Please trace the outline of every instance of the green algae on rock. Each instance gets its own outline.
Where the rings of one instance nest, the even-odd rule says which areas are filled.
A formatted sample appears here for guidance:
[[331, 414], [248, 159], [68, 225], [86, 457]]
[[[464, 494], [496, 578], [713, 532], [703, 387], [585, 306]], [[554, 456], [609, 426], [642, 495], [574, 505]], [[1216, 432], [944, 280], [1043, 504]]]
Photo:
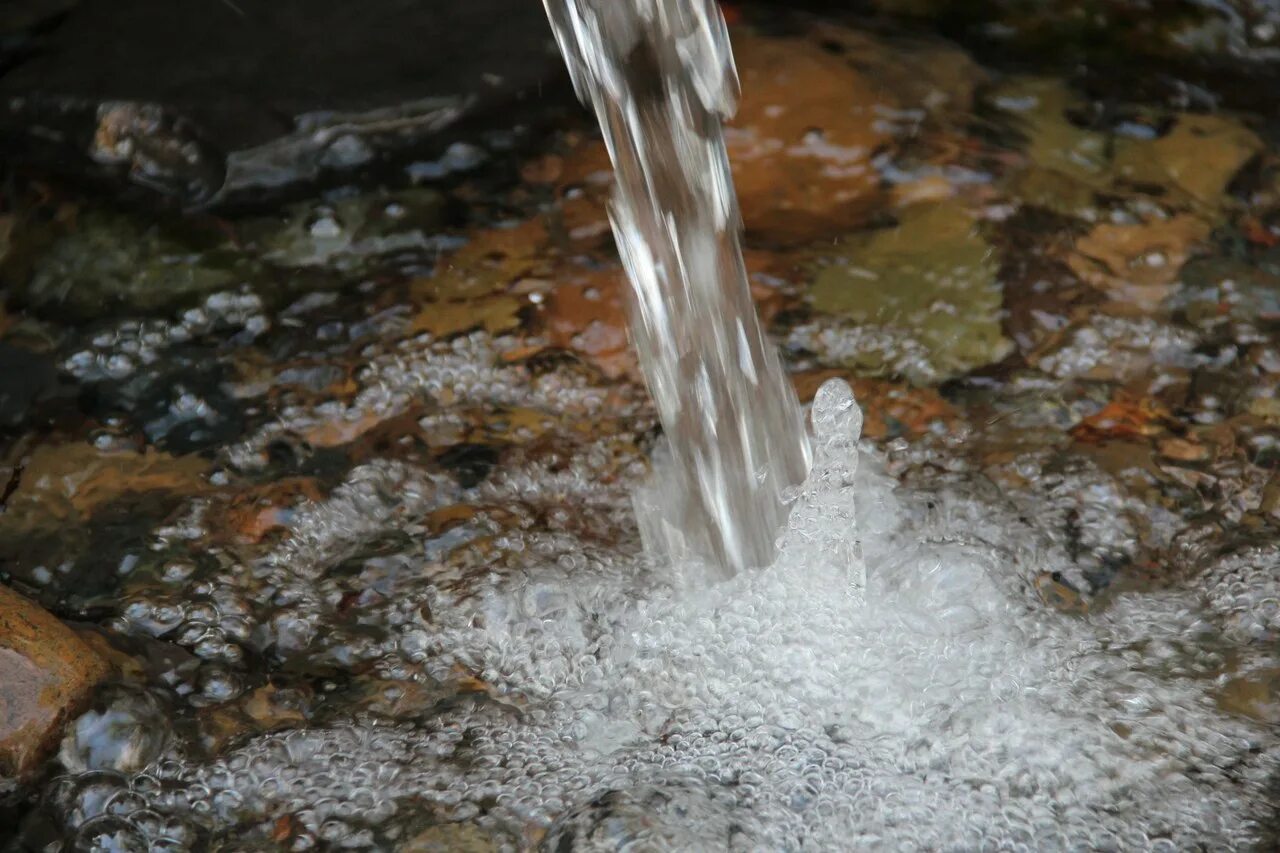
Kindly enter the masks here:
[[444, 221], [446, 198], [437, 190], [420, 188], [393, 192], [379, 192], [357, 195], [322, 204], [302, 203], [290, 206], [280, 216], [259, 218], [247, 223], [241, 234], [252, 248], [260, 252], [265, 261], [282, 268], [330, 268], [345, 273], [359, 273], [380, 257], [397, 252], [437, 252], [433, 240]]
[[[848, 238], [818, 272], [810, 291], [813, 308], [821, 313], [841, 316], [862, 325], [876, 325], [907, 333], [922, 345], [934, 371], [941, 376], [958, 375], [1001, 359], [1013, 348], [1000, 329], [1001, 287], [997, 277], [999, 262], [971, 215], [958, 202], [916, 205], [902, 211], [896, 227]], [[877, 369], [876, 357], [868, 355], [853, 366]]]
[[1071, 113], [1083, 110], [1087, 103], [1059, 79], [1025, 77], [1012, 79], [992, 93], [994, 106], [1017, 118], [1017, 129], [1026, 137], [1022, 149], [1029, 166], [1009, 174], [1009, 188], [1016, 197], [1058, 213], [1091, 219], [1096, 217], [1094, 194], [1118, 196], [1151, 195], [1170, 210], [1188, 210], [1209, 219], [1219, 218], [1227, 203], [1226, 192], [1231, 179], [1264, 147], [1262, 139], [1232, 116], [1176, 113], [1163, 133], [1153, 128], [1149, 137], [1081, 126], [1071, 120]]
[[219, 290], [235, 287], [250, 277], [255, 265], [220, 235], [203, 235], [204, 239], [192, 240], [169, 229], [121, 214], [102, 211], [80, 212], [60, 228], [38, 225], [17, 229], [10, 239], [13, 245], [2, 270], [2, 282], [12, 289], [18, 304], [36, 313], [66, 320], [90, 321], [106, 314], [148, 313], [182, 307]]

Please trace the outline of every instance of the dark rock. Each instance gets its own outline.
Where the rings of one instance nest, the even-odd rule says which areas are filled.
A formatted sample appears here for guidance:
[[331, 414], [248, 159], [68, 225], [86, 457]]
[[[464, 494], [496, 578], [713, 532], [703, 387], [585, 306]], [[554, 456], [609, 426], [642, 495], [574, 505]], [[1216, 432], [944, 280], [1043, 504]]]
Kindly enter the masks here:
[[27, 419], [29, 413], [34, 406], [53, 392], [58, 383], [57, 369], [49, 356], [5, 343], [0, 341], [0, 428], [11, 428], [19, 426]]
[[499, 452], [495, 447], [481, 444], [465, 443], [452, 446], [439, 456], [439, 462], [456, 476], [460, 485], [464, 488], [472, 488], [486, 480], [499, 460]]
[[485, 125], [509, 128], [521, 120], [513, 105], [539, 95], [545, 83], [565, 80], [540, 3], [523, 0], [374, 0], [357, 4], [331, 0], [84, 0], [30, 38], [31, 44], [0, 79], [0, 142], [20, 161], [56, 168], [193, 206], [233, 201], [242, 193], [304, 182], [374, 163], [393, 153], [438, 156], [450, 142], [474, 136]]
[[49, 749], [56, 744], [64, 725], [85, 704], [91, 690], [109, 671], [108, 664], [69, 628], [32, 602], [6, 587], [0, 586], [0, 794], [7, 793], [36, 768]]

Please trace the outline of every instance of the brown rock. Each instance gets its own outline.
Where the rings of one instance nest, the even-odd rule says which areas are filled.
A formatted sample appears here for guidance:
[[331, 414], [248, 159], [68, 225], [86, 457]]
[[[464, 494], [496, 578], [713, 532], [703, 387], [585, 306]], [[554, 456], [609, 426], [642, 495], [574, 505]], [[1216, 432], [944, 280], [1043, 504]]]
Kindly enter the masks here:
[[155, 492], [192, 493], [208, 488], [204, 475], [210, 467], [209, 461], [195, 455], [176, 456], [150, 449], [143, 452], [101, 451], [88, 443], [73, 443], [38, 446], [28, 457], [18, 488], [10, 497], [0, 518], [0, 535], [23, 537], [34, 531], [44, 532], [59, 531], [67, 525], [86, 521], [97, 510], [128, 494]]
[[32, 602], [6, 587], [0, 586], [0, 793], [11, 788], [36, 766], [57, 742], [64, 724], [76, 714], [87, 700], [91, 690], [109, 671], [109, 665], [67, 626]]
[[1207, 460], [1210, 454], [1209, 448], [1204, 445], [1194, 441], [1180, 438], [1169, 438], [1160, 441], [1158, 445], [1160, 455], [1168, 459], [1185, 462], [1197, 462]]
[[1229, 679], [1217, 692], [1217, 703], [1220, 709], [1270, 725], [1280, 724], [1280, 669], [1269, 668]]
[[742, 82], [742, 99], [726, 139], [747, 232], [778, 242], [801, 242], [815, 233], [857, 225], [879, 198], [879, 176], [870, 162], [875, 154], [893, 140], [886, 122], [877, 120], [882, 110], [900, 107], [895, 98], [836, 55], [805, 39], [763, 38], [739, 31], [733, 45]]

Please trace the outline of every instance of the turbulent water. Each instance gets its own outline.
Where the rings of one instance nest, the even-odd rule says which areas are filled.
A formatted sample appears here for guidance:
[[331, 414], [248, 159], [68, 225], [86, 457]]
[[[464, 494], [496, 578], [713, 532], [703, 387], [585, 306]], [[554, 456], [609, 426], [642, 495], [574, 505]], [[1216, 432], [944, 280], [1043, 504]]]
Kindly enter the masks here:
[[[475, 672], [486, 693], [395, 722], [376, 714], [252, 738], [210, 762], [168, 746], [126, 696], [108, 712], [120, 738], [133, 728], [140, 745], [113, 757], [67, 742], [73, 775], [55, 791], [60, 810], [85, 839], [117, 838], [117, 849], [141, 849], [159, 839], [198, 839], [201, 826], [263, 825], [287, 813], [314, 841], [361, 850], [404, 840], [407, 817], [423, 810], [493, 832], [503, 847], [554, 850], [1123, 850], [1244, 849], [1261, 836], [1277, 745], [1268, 728], [1220, 711], [1213, 698], [1230, 660], [1243, 669], [1260, 662], [1251, 638], [1276, 626], [1258, 622], [1278, 593], [1273, 550], [1227, 561], [1206, 573], [1204, 591], [1122, 595], [1103, 613], [1072, 616], [1043, 607], [1033, 582], [1042, 572], [1069, 571], [1073, 561], [1031, 521], [1045, 510], [1007, 505], [966, 476], [941, 479], [925, 490], [903, 490], [882, 472], [883, 460], [856, 446], [861, 415], [846, 385], [836, 381], [823, 387], [813, 408], [816, 460], [788, 522], [776, 564], [690, 594], [634, 556], [623, 534], [627, 483], [601, 488], [598, 450], [558, 477], [545, 470], [514, 471], [467, 492], [409, 466], [378, 461], [354, 470], [345, 486], [298, 516], [294, 537], [251, 571], [286, 604], [250, 629], [265, 641], [302, 649], [336, 667], [366, 667], [397, 685], [385, 701], [411, 708], [414, 683]], [[578, 507], [566, 528], [507, 535], [520, 567], [460, 580], [443, 576], [428, 554], [372, 557], [363, 562], [361, 624], [396, 626], [381, 642], [356, 626], [329, 625], [330, 567], [457, 499], [517, 507]], [[411, 374], [415, 381], [519, 392], [498, 376], [475, 375], [487, 349], [446, 348]], [[215, 594], [224, 613], [233, 610], [249, 567], [225, 569]], [[850, 593], [850, 574], [866, 564], [866, 602]], [[128, 617], [142, 628], [150, 613], [139, 605]], [[600, 546], [581, 526], [621, 543]]]
[[617, 176], [610, 219], [632, 287], [631, 324], [633, 342], [668, 441], [669, 457], [661, 458], [650, 485], [637, 495], [637, 514], [649, 549], [677, 560], [694, 554], [722, 575], [771, 563], [775, 553], [775, 534], [786, 517], [785, 494], [803, 479], [808, 462], [799, 406], [776, 353], [764, 337], [751, 300], [739, 238], [740, 221], [721, 125], [734, 110], [738, 84], [724, 21], [714, 0], [546, 0], [547, 10], [579, 95], [594, 106]]

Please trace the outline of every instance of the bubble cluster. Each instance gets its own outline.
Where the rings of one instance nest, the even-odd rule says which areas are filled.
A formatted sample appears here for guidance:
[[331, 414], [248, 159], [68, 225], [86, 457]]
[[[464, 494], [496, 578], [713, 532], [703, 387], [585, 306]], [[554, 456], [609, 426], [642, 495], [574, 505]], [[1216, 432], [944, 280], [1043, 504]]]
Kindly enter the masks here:
[[[112, 851], [116, 853], [142, 853], [146, 851], [187, 851], [199, 848], [208, 836], [192, 817], [203, 818], [209, 814], [208, 805], [194, 808], [187, 794], [177, 794], [154, 775], [144, 773], [131, 776], [108, 770], [96, 770], [58, 779], [51, 787], [45, 799], [44, 808], [62, 815], [68, 831], [69, 849], [76, 851]], [[187, 806], [190, 813], [186, 817], [173, 814], [176, 806]]]
[[1273, 546], [1251, 548], [1225, 556], [1209, 566], [1200, 580], [1211, 609], [1222, 620], [1225, 634], [1241, 642], [1254, 643], [1273, 642], [1280, 634], [1280, 580], [1274, 568], [1280, 564], [1280, 552]]
[[157, 364], [169, 348], [215, 332], [233, 335], [235, 340], [247, 343], [266, 331], [271, 326], [260, 297], [250, 291], [224, 291], [209, 295], [201, 305], [184, 311], [173, 321], [127, 319], [95, 335], [87, 347], [76, 352], [64, 361], [64, 368], [79, 380], [86, 382], [126, 379], [142, 368]]
[[1038, 368], [1059, 379], [1087, 377], [1099, 369], [1119, 379], [1130, 379], [1141, 375], [1155, 365], [1173, 367], [1194, 368], [1210, 360], [1205, 356], [1196, 354], [1197, 339], [1194, 333], [1148, 317], [1133, 318], [1098, 315], [1091, 318], [1088, 325], [1076, 329], [1065, 345], [1040, 359]]
[[[269, 832], [277, 815], [293, 815], [298, 844], [363, 849], [388, 844], [423, 814], [479, 827], [507, 850], [533, 826], [545, 828], [545, 849], [610, 850], [632, 845], [715, 850], [808, 849], [1184, 849], [1198, 845], [1236, 850], [1258, 840], [1278, 745], [1271, 730], [1220, 709], [1212, 696], [1230, 668], [1268, 665], [1274, 598], [1265, 553], [1243, 554], [1208, 567], [1207, 599], [1189, 591], [1122, 594], [1107, 607], [1075, 616], [1046, 609], [1035, 592], [1034, 577], [1075, 566], [1044, 520], [1024, 518], [961, 471], [906, 490], [885, 474], [881, 459], [855, 441], [859, 418], [844, 389], [829, 386], [817, 398], [814, 474], [798, 495], [777, 565], [710, 588], [695, 588], [640, 555], [627, 501], [641, 470], [601, 483], [610, 459], [602, 443], [587, 446], [569, 467], [529, 458], [470, 488], [410, 465], [381, 461], [357, 467], [329, 498], [300, 510], [292, 534], [251, 565], [191, 568], [242, 596], [246, 642], [257, 650], [375, 676], [412, 692], [467, 676], [481, 691], [445, 705], [404, 703], [397, 712], [349, 711], [325, 725], [259, 735], [214, 758], [161, 758], [130, 782], [144, 814], [183, 815], [203, 832]], [[501, 507], [523, 521], [500, 523], [482, 513], [440, 535], [425, 522], [434, 510], [461, 502]], [[163, 629], [171, 615], [138, 613], [132, 624]], [[173, 565], [164, 574], [190, 579], [189, 566]], [[159, 784], [136, 792], [136, 779], [155, 776]], [[338, 606], [355, 594], [354, 618]]]
[[887, 373], [901, 375], [924, 386], [937, 382], [943, 375], [941, 368], [935, 364], [929, 349], [910, 328], [879, 325], [853, 324], [835, 319], [826, 318], [795, 326], [785, 341], [790, 349], [812, 354], [822, 364], [875, 365]]
[[314, 405], [285, 406], [278, 417], [247, 440], [226, 450], [227, 462], [243, 470], [257, 470], [265, 465], [267, 445], [284, 435], [303, 434], [318, 425], [383, 420], [407, 411], [416, 404], [430, 407], [419, 423], [428, 440], [445, 438], [462, 424], [459, 404], [474, 407], [532, 407], [551, 413], [579, 417], [599, 415], [607, 408], [615, 417], [653, 420], [647, 400], [632, 387], [602, 385], [596, 377], [566, 370], [533, 371], [527, 364], [509, 363], [503, 356], [529, 344], [512, 337], [495, 337], [479, 332], [441, 341], [425, 333], [386, 348], [371, 344], [364, 354], [368, 361], [358, 377], [361, 390], [349, 404], [335, 401]]
[[166, 743], [168, 732], [165, 714], [155, 699], [146, 693], [125, 691], [117, 689], [99, 697], [100, 706], [81, 716], [64, 738], [59, 755], [60, 763], [70, 771], [90, 771], [107, 770], [125, 773], [141, 771], [158, 758]]

